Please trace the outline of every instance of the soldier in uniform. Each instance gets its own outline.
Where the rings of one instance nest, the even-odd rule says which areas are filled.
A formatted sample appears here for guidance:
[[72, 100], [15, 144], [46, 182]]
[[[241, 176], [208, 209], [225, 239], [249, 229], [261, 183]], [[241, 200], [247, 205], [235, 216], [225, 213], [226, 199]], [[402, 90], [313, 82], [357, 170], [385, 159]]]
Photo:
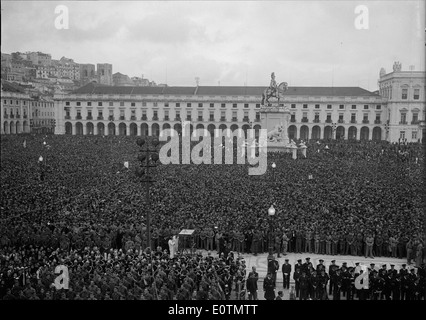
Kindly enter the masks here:
[[326, 247], [325, 254], [330, 255], [332, 254], [332, 241], [333, 239], [331, 234], [329, 232], [326, 237]]
[[319, 253], [321, 254], [325, 254], [326, 252], [326, 235], [322, 230], [320, 233], [320, 240]]
[[401, 280], [398, 273], [396, 271], [391, 273], [390, 285], [392, 293], [392, 300], [400, 300], [400, 294], [401, 296], [400, 289], [400, 284]]
[[397, 246], [397, 254], [399, 259], [402, 259], [404, 257], [405, 243], [405, 238], [401, 235], [400, 234]]
[[374, 238], [373, 236], [369, 234], [366, 238], [365, 241], [365, 258], [369, 257], [370, 258], [374, 258], [373, 256], [373, 252]]
[[267, 272], [271, 274], [274, 284], [274, 288], [276, 284], [276, 278], [277, 272], [279, 268], [279, 264], [277, 260], [273, 257], [269, 258], [268, 259], [268, 270]]
[[341, 232], [339, 236], [339, 254], [341, 255], [345, 255], [346, 253], [346, 238], [343, 232]]
[[315, 254], [319, 254], [320, 237], [320, 236], [319, 232], [316, 232], [314, 236], [314, 246]]
[[253, 234], [252, 230], [248, 229], [245, 233], [244, 232], [246, 241], [245, 239], [246, 244], [245, 249], [246, 247], [246, 253], [250, 253], [251, 251], [251, 247], [253, 239]]
[[327, 289], [327, 285], [329, 281], [329, 277], [327, 273], [325, 272], [325, 268], [322, 268], [320, 272], [320, 274], [318, 278], [317, 295], [317, 299], [322, 300], [328, 300]]
[[377, 256], [381, 256], [383, 255], [382, 251], [383, 247], [383, 239], [381, 234], [380, 233], [376, 235], [375, 242], [375, 246], [376, 250], [375, 253]]
[[307, 261], [302, 265], [302, 269], [305, 270], [307, 276], [309, 276], [314, 269], [309, 257], [308, 256], [305, 260]]
[[399, 271], [400, 282], [401, 288], [401, 294], [400, 299], [402, 300], [406, 300], [408, 289], [408, 271], [406, 268], [406, 264], [402, 264], [402, 268]]
[[341, 270], [342, 269], [338, 268], [336, 269], [335, 270], [332, 278], [332, 284], [330, 281], [330, 288], [333, 284], [333, 290], [332, 288], [333, 294], [333, 300], [340, 300], [340, 294], [342, 285], [342, 281]]
[[319, 300], [317, 294], [318, 296], [318, 290], [317, 290], [319, 282], [319, 279], [316, 270], [314, 270], [310, 273], [309, 280], [309, 285], [308, 294], [308, 298], [312, 300]]
[[220, 240], [222, 236], [222, 235], [221, 231], [217, 230], [216, 229], [215, 238], [216, 250], [218, 254], [219, 256], [220, 254]]
[[355, 286], [355, 270], [353, 267], [349, 267], [351, 268], [348, 268], [349, 276], [349, 286], [348, 291], [347, 300], [354, 300]]
[[308, 253], [312, 253], [311, 243], [312, 241], [312, 234], [310, 230], [308, 229], [305, 234], [305, 246], [304, 251]]
[[396, 236], [392, 236], [389, 238], [389, 242], [391, 249], [392, 257], [395, 258], [397, 257], [397, 248], [398, 238]]
[[207, 237], [206, 244], [206, 250], [211, 251], [213, 250], [213, 246], [214, 238], [215, 235], [213, 230], [212, 228], [208, 228], [206, 234], [206, 239]]
[[201, 228], [199, 236], [200, 240], [200, 248], [202, 249], [206, 249], [206, 242], [207, 234], [206, 229], [202, 228]]
[[292, 229], [288, 231], [287, 235], [289, 239], [289, 246], [288, 251], [291, 252], [296, 252], [296, 234], [294, 230], [295, 229]]
[[344, 254], [347, 255], [351, 252], [352, 255], [354, 254], [351, 251], [351, 250], [354, 239], [353, 237], [353, 233], [349, 233], [351, 234], [347, 234], [345, 241], [346, 239], [346, 249]]
[[[391, 286], [391, 281], [392, 273], [387, 271], [382, 273], [385, 282], [384, 287], [384, 293], [383, 291], [386, 300], [391, 300], [391, 293], [392, 295]], [[385, 266], [386, 268], [386, 265]]]
[[410, 266], [413, 255], [413, 243], [411, 239], [408, 239], [407, 243], [406, 244], [407, 261], [407, 264]]
[[282, 265], [283, 281], [283, 288], [285, 289], [289, 289], [290, 276], [292, 267], [291, 268], [291, 264], [287, 263], [289, 262], [289, 259], [285, 259], [285, 263]]
[[410, 273], [409, 273], [407, 278], [408, 286], [407, 295], [407, 299], [405, 300], [414, 300], [415, 296], [416, 283], [415, 285], [415, 283], [417, 279], [417, 277], [415, 274], [415, 270], [413, 267], [411, 270], [410, 268]]
[[257, 256], [259, 244], [259, 232], [258, 230], [254, 230], [253, 232], [252, 245], [251, 252], [256, 256]]
[[282, 242], [283, 254], [284, 256], [287, 255], [287, 252], [289, 244], [289, 240], [288, 236], [284, 230], [282, 238]]
[[330, 253], [334, 256], [338, 254], [338, 249], [339, 239], [336, 233], [334, 232], [333, 231], [331, 239], [332, 243], [332, 253]]
[[319, 259], [319, 263], [316, 267], [317, 276], [318, 275], [320, 275], [321, 271], [321, 270], [325, 270], [325, 267], [323, 263], [324, 261], [323, 259]]
[[296, 247], [295, 252], [297, 253], [301, 253], [302, 251], [302, 234], [301, 230], [297, 230], [296, 235]]
[[371, 286], [372, 288], [372, 300], [382, 300], [383, 298], [383, 294], [382, 294], [384, 289], [385, 281], [379, 274], [378, 272], [374, 272]]
[[238, 249], [239, 251], [237, 252], [241, 253], [245, 252], [245, 237], [244, 233], [240, 231], [238, 234], [238, 235], [237, 239], [239, 244]]
[[278, 232], [276, 233], [275, 234], [275, 250], [277, 254], [277, 258], [281, 257], [280, 256], [281, 242], [281, 237], [282, 237]]
[[[335, 286], [334, 285], [335, 274], [336, 272], [339, 268], [340, 267], [335, 264], [335, 260], [332, 260], [330, 265], [329, 268], [328, 272], [330, 279], [329, 291], [329, 295], [331, 295]], [[340, 294], [340, 289], [339, 291], [339, 296]], [[340, 276], [340, 271], [339, 274]]]
[[343, 294], [343, 297], [347, 297], [350, 283], [350, 274], [347, 267], [347, 263], [345, 261], [342, 265], [341, 270], [342, 281], [342, 285], [341, 290]]
[[358, 256], [362, 256], [363, 252], [363, 249], [365, 240], [363, 235], [360, 231], [357, 235], [356, 240], [356, 255]]
[[301, 275], [300, 275], [298, 279], [300, 290], [300, 300], [307, 300], [308, 298], [309, 283], [309, 279], [307, 275], [305, 270], [303, 270]]
[[293, 276], [294, 281], [295, 279], [295, 284], [296, 298], [298, 298], [300, 294], [300, 279], [302, 272], [301, 258], [300, 260], [299, 258], [298, 262], [299, 263], [295, 265], [295, 270]]
[[301, 271], [303, 267], [302, 263], [302, 259], [298, 259], [296, 264], [295, 265], [295, 271], [299, 269]]
[[257, 272], [256, 273], [256, 268], [253, 266], [251, 271], [248, 276], [247, 283], [246, 287], [249, 292], [249, 300], [257, 300], [257, 292], [258, 288], [257, 283], [259, 276]]

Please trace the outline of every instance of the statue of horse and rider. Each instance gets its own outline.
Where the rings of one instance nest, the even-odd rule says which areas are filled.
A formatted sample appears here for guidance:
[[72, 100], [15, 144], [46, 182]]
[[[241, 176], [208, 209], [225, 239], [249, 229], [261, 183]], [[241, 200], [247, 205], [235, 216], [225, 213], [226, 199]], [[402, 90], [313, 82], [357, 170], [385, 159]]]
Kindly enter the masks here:
[[283, 93], [287, 90], [288, 85], [286, 81], [281, 83], [277, 86], [277, 85], [274, 72], [272, 72], [270, 85], [267, 89], [266, 88], [262, 94], [262, 99], [261, 104], [264, 105], [270, 105], [269, 98], [274, 97], [278, 99], [278, 104], [281, 97], [283, 97]]

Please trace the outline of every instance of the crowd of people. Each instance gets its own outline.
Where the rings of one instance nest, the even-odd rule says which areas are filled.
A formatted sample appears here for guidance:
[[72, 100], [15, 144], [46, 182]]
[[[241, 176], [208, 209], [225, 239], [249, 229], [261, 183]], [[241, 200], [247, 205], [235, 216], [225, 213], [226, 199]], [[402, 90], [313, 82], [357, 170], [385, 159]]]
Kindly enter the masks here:
[[[268, 251], [270, 244], [278, 254], [312, 252], [331, 255], [384, 256], [406, 258], [408, 263], [419, 267], [425, 260], [423, 206], [423, 150], [420, 144], [392, 144], [384, 142], [307, 141], [307, 158], [292, 159], [289, 154], [269, 153], [267, 174], [259, 176], [248, 176], [248, 165], [160, 165], [150, 170], [155, 181], [150, 187], [150, 202], [146, 203], [145, 188], [135, 173], [138, 150], [135, 137], [67, 136], [1, 136], [0, 260], [2, 287], [8, 290], [0, 292], [0, 298], [51, 297], [56, 299], [77, 297], [102, 299], [111, 298], [166, 298], [180, 299], [187, 296], [203, 299], [230, 297], [229, 288], [236, 288], [235, 284], [245, 276], [245, 267], [237, 257], [238, 253], [257, 254]], [[217, 250], [220, 256], [213, 258], [188, 255], [181, 252], [174, 258], [167, 257], [168, 240], [183, 229], [194, 229], [193, 243], [196, 249]], [[71, 290], [59, 297], [48, 285], [53, 282], [55, 266], [61, 263], [68, 265]], [[146, 212], [151, 211], [151, 248], [147, 248]], [[101, 284], [116, 283], [133, 289], [114, 294], [115, 290]], [[183, 264], [189, 272], [185, 277], [169, 276], [174, 267], [181, 269]], [[277, 212], [273, 218], [267, 216], [272, 204]]]
[[[281, 268], [283, 275], [283, 289], [288, 289], [290, 285], [290, 276], [292, 268], [295, 268], [292, 277], [294, 281], [289, 292], [290, 300], [360, 300], [424, 300], [426, 293], [426, 270], [424, 262], [417, 268], [407, 268], [407, 264], [402, 264], [399, 270], [395, 269], [395, 264], [390, 264], [389, 270], [386, 264], [378, 265], [371, 263], [368, 267], [356, 262], [355, 267], [349, 266], [344, 261], [340, 267], [333, 259], [327, 269], [324, 264], [324, 260], [320, 259], [318, 265], [314, 266], [309, 257], [303, 263], [302, 259], [298, 259], [294, 267], [289, 264], [287, 259]], [[275, 292], [277, 288], [276, 279], [276, 274], [279, 270], [276, 261], [270, 260], [268, 266], [268, 272], [263, 284], [266, 300], [282, 300], [282, 290], [278, 291], [278, 296]], [[249, 275], [255, 272], [255, 267]], [[249, 294], [255, 295], [254, 291]]]

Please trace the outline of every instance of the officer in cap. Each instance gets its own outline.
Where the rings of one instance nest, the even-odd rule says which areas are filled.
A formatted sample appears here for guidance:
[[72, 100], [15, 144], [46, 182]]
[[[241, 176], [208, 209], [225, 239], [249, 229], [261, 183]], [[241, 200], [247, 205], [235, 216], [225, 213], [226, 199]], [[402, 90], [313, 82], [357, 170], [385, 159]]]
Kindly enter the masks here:
[[[329, 295], [331, 295], [335, 286], [334, 283], [336, 271], [340, 268], [335, 263], [336, 260], [332, 260], [330, 265], [328, 273], [330, 278], [329, 291]], [[340, 295], [340, 290], [341, 284], [340, 282], [339, 293], [339, 297]], [[339, 275], [340, 277], [340, 273], [339, 271]], [[341, 283], [341, 278], [340, 281]]]

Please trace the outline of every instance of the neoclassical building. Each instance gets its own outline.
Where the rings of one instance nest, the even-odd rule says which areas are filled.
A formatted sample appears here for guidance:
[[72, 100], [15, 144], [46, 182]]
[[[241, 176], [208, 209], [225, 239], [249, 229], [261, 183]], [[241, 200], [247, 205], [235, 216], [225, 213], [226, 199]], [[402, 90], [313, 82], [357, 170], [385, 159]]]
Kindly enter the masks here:
[[[57, 133], [85, 135], [158, 135], [162, 129], [173, 128], [180, 132], [182, 120], [190, 120], [192, 128], [204, 128], [211, 132], [216, 128], [245, 129], [252, 127], [256, 130], [260, 129], [260, 98], [265, 87], [234, 87], [212, 86], [182, 87], [133, 87], [105, 86], [94, 83], [90, 83], [69, 94], [55, 96], [57, 115]], [[385, 138], [383, 124], [387, 121], [383, 98], [379, 95], [357, 87], [289, 87], [282, 102], [290, 108], [292, 114], [288, 130], [290, 138], [315, 139], [334, 138], [351, 139], [375, 139], [380, 140]]]
[[1, 101], [0, 106], [1, 128], [0, 134], [17, 134], [34, 132], [32, 133], [54, 133], [55, 121], [55, 107], [54, 102], [42, 96], [31, 97], [24, 88], [10, 82], [2, 80], [1, 85]]
[[[138, 136], [159, 135], [162, 130], [169, 128], [181, 131], [183, 121], [191, 121], [191, 129], [206, 128], [212, 135], [215, 129], [261, 129], [260, 100], [265, 87], [243, 86], [146, 87], [136, 86], [108, 86], [92, 82], [68, 94], [62, 93], [54, 95], [56, 126], [54, 133], [76, 135], [131, 135]], [[382, 68], [378, 82], [379, 91], [371, 92], [359, 87], [289, 87], [281, 103], [290, 108], [291, 116], [288, 132], [289, 138], [316, 139], [341, 139], [401, 141], [416, 142], [421, 141], [425, 127], [425, 72], [402, 71], [400, 63], [395, 63], [391, 73], [387, 73]], [[12, 132], [5, 129], [2, 133]]]
[[383, 67], [380, 72], [380, 77], [378, 82], [380, 95], [385, 99], [387, 116], [388, 121], [386, 125], [388, 132], [387, 140], [392, 141], [400, 141], [405, 139], [409, 142], [414, 142], [421, 139], [426, 129], [425, 118], [425, 102], [426, 98], [425, 94], [426, 88], [425, 78], [426, 72], [410, 70], [408, 71], [402, 71], [400, 62], [395, 62], [393, 66], [393, 72], [387, 74]]

